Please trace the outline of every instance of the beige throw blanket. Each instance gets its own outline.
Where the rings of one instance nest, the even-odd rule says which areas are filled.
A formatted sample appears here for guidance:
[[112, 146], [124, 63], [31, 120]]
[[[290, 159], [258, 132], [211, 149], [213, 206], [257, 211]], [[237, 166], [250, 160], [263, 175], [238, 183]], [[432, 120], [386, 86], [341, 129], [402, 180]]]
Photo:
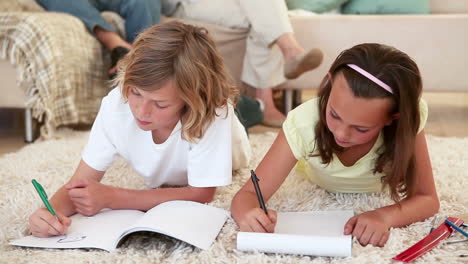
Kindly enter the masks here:
[[[42, 122], [41, 133], [43, 137], [49, 138], [53, 135], [56, 128], [63, 125], [78, 124], [91, 124], [96, 116], [102, 98], [111, 88], [108, 82], [107, 69], [109, 65], [109, 54], [95, 38], [86, 29], [84, 25], [80, 20], [73, 16], [61, 13], [44, 12], [33, 0], [2, 0], [0, 4], [0, 58], [7, 60], [16, 68], [18, 85], [23, 89], [28, 98], [26, 105], [32, 109], [33, 117]], [[105, 14], [106, 18], [115, 24], [122, 23], [116, 19], [117, 15]]]

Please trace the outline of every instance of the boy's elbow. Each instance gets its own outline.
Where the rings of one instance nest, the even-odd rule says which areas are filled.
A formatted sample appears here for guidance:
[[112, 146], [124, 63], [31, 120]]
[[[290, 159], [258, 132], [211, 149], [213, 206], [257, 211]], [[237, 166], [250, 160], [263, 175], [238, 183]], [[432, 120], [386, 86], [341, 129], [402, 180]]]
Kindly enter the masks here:
[[209, 187], [207, 188], [195, 188], [195, 195], [193, 201], [201, 203], [208, 203], [213, 201], [216, 189], [216, 187]]
[[214, 194], [213, 196], [207, 197], [203, 197], [200, 201], [200, 203], [209, 203], [213, 201], [214, 199]]

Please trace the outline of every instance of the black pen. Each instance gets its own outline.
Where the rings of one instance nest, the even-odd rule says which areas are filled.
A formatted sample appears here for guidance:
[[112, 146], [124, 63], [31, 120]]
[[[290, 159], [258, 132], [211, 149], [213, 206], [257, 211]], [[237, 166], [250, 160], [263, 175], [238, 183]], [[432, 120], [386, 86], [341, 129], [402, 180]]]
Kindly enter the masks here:
[[253, 170], [251, 170], [251, 179], [255, 188], [255, 189], [260, 206], [264, 211], [266, 215], [267, 214], [268, 216], [268, 212], [264, 202], [262, 194], [260, 188], [258, 184], [259, 179], [258, 178]]

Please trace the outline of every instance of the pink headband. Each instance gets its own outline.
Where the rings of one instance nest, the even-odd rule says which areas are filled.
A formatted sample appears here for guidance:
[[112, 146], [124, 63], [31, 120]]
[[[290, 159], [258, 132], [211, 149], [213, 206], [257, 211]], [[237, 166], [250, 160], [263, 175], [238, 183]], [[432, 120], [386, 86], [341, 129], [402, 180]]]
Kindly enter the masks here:
[[374, 76], [368, 72], [364, 70], [358, 66], [354, 64], [347, 64], [347, 66], [353, 69], [364, 76], [378, 85], [389, 92], [393, 94], [393, 92], [392, 88]]

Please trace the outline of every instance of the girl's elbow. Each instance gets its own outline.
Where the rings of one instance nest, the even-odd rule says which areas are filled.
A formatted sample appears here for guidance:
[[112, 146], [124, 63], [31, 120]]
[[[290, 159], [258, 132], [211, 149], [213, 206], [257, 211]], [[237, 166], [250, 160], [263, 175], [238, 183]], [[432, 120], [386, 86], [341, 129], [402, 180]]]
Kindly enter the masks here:
[[433, 210], [433, 214], [435, 214], [439, 211], [440, 207], [440, 202], [438, 197], [437, 196], [433, 198], [434, 202], [433, 200], [433, 207], [432, 205]]
[[437, 195], [428, 197], [424, 204], [430, 215], [431, 216], [436, 215], [434, 214], [438, 213], [440, 207], [440, 203], [439, 199]]
[[216, 188], [214, 187], [210, 188], [208, 188], [206, 189], [198, 190], [194, 198], [195, 198], [194, 200], [195, 202], [204, 203], [208, 203], [213, 201], [214, 199], [215, 192]]

